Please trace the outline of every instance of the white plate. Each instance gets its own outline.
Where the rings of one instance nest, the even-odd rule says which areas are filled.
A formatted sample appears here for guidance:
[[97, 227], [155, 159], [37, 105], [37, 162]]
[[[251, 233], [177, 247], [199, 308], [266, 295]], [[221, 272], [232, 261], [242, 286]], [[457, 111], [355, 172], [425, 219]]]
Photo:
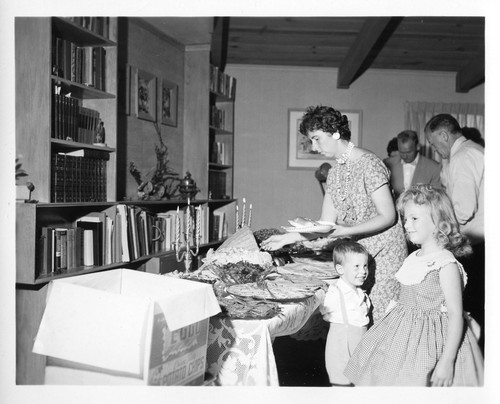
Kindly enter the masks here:
[[283, 229], [288, 232], [309, 233], [327, 233], [331, 231], [336, 225], [330, 222], [318, 221], [319, 225], [299, 226], [293, 226], [289, 227], [285, 226], [282, 226]]

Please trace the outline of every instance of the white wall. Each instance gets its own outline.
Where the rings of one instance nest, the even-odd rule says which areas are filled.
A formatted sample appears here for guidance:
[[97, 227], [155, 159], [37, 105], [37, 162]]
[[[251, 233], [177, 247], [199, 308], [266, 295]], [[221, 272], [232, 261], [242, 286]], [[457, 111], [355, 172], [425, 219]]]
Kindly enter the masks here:
[[225, 72], [237, 78], [235, 114], [235, 198], [244, 198], [253, 205], [252, 229], [277, 228], [287, 224], [287, 220], [297, 216], [320, 217], [322, 193], [311, 169], [287, 169], [288, 143], [288, 108], [303, 109], [310, 105], [330, 105], [338, 109], [362, 110], [362, 146], [385, 158], [387, 142], [404, 128], [404, 101], [484, 103], [484, 84], [465, 94], [455, 93], [455, 73], [426, 73], [410, 71], [389, 71], [375, 70], [366, 72], [347, 89], [336, 89], [337, 69], [228, 65]]

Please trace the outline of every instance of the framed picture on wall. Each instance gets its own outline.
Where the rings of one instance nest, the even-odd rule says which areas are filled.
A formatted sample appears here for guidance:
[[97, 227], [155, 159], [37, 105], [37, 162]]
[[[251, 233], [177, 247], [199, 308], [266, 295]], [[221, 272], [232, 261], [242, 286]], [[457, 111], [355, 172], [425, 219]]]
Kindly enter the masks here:
[[156, 83], [157, 81], [155, 76], [141, 69], [137, 69], [136, 78], [135, 111], [138, 118], [155, 122], [156, 120]]
[[158, 105], [158, 111], [159, 119], [162, 124], [172, 126], [177, 126], [177, 109], [178, 87], [176, 84], [164, 79], [161, 79], [159, 84]]
[[[303, 135], [299, 132], [299, 128], [302, 117], [305, 112], [305, 109], [288, 109], [288, 169], [316, 169], [324, 162], [329, 160], [323, 156], [312, 150], [312, 144], [308, 137]], [[346, 115], [348, 119], [351, 132], [351, 140], [356, 146], [361, 146], [362, 114], [362, 110], [341, 110], [342, 114]]]

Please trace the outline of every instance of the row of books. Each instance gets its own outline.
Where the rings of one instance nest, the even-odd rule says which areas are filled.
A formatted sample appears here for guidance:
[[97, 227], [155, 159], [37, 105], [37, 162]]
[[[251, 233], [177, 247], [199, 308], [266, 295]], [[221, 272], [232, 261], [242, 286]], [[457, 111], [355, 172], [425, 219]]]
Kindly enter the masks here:
[[224, 73], [216, 66], [210, 65], [210, 91], [221, 94], [229, 98], [233, 99], [235, 98], [236, 84], [236, 79]]
[[67, 17], [67, 19], [82, 27], [91, 31], [97, 34], [106, 38], [109, 38], [109, 27], [110, 17], [100, 17], [92, 16], [94, 17], [86, 16], [76, 16], [72, 17]]
[[52, 153], [51, 176], [51, 202], [99, 202], [107, 200], [107, 162], [110, 156], [108, 152], [104, 151], [89, 149], [82, 149], [64, 153]]
[[214, 127], [220, 129], [226, 130], [230, 130], [230, 129], [226, 124], [226, 111], [222, 109], [217, 108], [215, 105], [212, 105], [210, 111], [209, 124]]
[[[151, 212], [141, 207], [123, 204], [116, 204], [102, 211], [91, 212], [66, 225], [41, 227], [39, 247], [40, 267], [39, 276], [43, 277], [88, 266], [99, 266], [130, 262], [142, 257], [173, 250], [177, 232], [180, 248], [185, 247], [186, 215], [187, 208], [157, 213]], [[217, 240], [234, 233], [234, 205], [230, 204], [214, 210], [213, 215], [214, 228], [211, 235], [209, 231], [209, 208], [207, 203], [195, 207], [191, 205], [192, 228], [192, 246], [195, 236], [199, 236], [200, 244], [207, 244], [211, 236]]]
[[209, 170], [209, 189], [211, 194], [211, 198], [216, 199], [221, 199], [225, 198], [227, 194], [226, 191], [226, 174], [224, 171], [216, 170]]
[[81, 47], [66, 39], [53, 35], [52, 62], [53, 69], [53, 74], [57, 76], [73, 82], [96, 88], [105, 92], [105, 80], [106, 50], [102, 47]]
[[101, 122], [99, 111], [81, 106], [80, 100], [69, 96], [58, 94], [53, 94], [52, 103], [53, 101], [52, 112], [52, 138], [77, 141], [78, 142], [90, 144], [96, 143], [97, 137]]
[[229, 154], [229, 149], [224, 142], [216, 141], [212, 143], [211, 155], [210, 162], [217, 164], [227, 165], [231, 163], [231, 160]]

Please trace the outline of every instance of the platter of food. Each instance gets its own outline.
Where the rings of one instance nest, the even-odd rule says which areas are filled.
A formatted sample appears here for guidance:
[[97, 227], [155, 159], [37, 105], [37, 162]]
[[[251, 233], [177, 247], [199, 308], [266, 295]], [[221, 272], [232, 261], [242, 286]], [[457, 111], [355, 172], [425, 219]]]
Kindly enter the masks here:
[[273, 280], [269, 280], [259, 283], [252, 283], [233, 285], [227, 287], [227, 292], [232, 295], [239, 297], [246, 298], [260, 299], [281, 302], [288, 302], [302, 300], [311, 296], [320, 288], [326, 288], [327, 284], [322, 281], [292, 275], [290, 276], [277, 278]]
[[317, 266], [315, 263], [311, 264], [304, 264], [296, 262], [278, 268], [278, 273], [286, 276], [291, 275], [299, 276], [316, 279], [325, 280], [330, 279], [334, 279], [339, 277], [339, 275], [335, 269], [332, 262], [327, 265], [329, 263], [319, 262]]
[[311, 233], [327, 233], [331, 231], [335, 227], [335, 223], [324, 221], [316, 221], [306, 218], [299, 217], [292, 220], [288, 220], [291, 226], [282, 226], [283, 229], [288, 232]]

